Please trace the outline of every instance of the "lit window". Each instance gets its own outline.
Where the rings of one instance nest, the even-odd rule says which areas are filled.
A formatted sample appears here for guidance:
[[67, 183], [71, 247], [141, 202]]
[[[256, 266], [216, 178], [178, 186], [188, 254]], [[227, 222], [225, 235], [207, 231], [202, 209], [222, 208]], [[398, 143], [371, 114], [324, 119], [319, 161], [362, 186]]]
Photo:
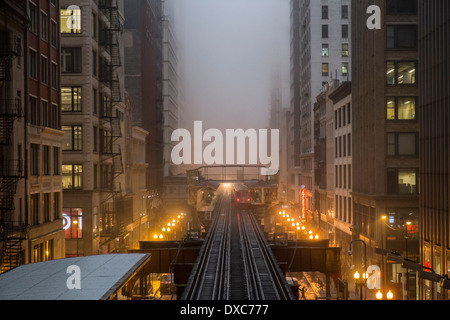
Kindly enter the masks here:
[[63, 189], [68, 190], [81, 189], [82, 187], [82, 180], [83, 166], [81, 165], [62, 165], [62, 181]]
[[71, 6], [66, 9], [61, 9], [61, 21], [60, 19], [61, 27], [61, 33], [67, 34], [68, 33], [77, 34], [81, 33], [81, 11], [79, 7], [75, 6]]
[[81, 105], [82, 107], [81, 98], [81, 87], [62, 87], [61, 90], [61, 110], [64, 112], [78, 112], [82, 110]]
[[416, 84], [416, 62], [395, 62], [391, 61], [387, 63], [386, 67], [387, 85], [399, 85]]
[[387, 120], [416, 120], [416, 107], [415, 109], [416, 102], [416, 98], [412, 97], [397, 97], [399, 98], [391, 97], [387, 98]]
[[346, 76], [347, 74], [348, 76], [348, 69], [349, 67], [347, 62], [343, 62], [345, 63], [342, 63], [342, 75]]
[[343, 43], [342, 46], [342, 57], [349, 57], [349, 44], [347, 43]]
[[329, 74], [329, 64], [327, 63], [322, 63], [322, 76], [328, 76]]
[[77, 239], [82, 238], [83, 223], [83, 212], [82, 208], [63, 208], [63, 227], [65, 230], [65, 239]]
[[82, 149], [82, 126], [78, 125], [73, 125], [75, 126], [62, 126], [62, 131], [64, 132], [62, 144], [63, 151], [81, 151]]
[[328, 44], [323, 44], [322, 47], [322, 57], [329, 57], [329, 48]]

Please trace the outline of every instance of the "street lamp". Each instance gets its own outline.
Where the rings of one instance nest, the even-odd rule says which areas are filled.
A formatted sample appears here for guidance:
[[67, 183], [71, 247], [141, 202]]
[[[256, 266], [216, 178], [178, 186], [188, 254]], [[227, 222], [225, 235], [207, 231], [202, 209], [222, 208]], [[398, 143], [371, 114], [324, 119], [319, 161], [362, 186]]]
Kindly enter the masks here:
[[[348, 253], [350, 255], [352, 255], [352, 246], [353, 242], [354, 242], [358, 241], [363, 243], [364, 247], [364, 252], [363, 271], [366, 267], [367, 263], [367, 246], [365, 242], [361, 239], [355, 239], [350, 242], [350, 245]], [[361, 293], [360, 291], [361, 297], [361, 301], [362, 299], [362, 286], [361, 289]], [[366, 273], [364, 272], [363, 276], [365, 277]], [[365, 282], [365, 279], [361, 281]], [[366, 292], [366, 288], [364, 291]], [[356, 273], [355, 274], [356, 276]], [[359, 277], [358, 278], [359, 280]], [[367, 294], [366, 295], [367, 297]]]
[[376, 298], [379, 300], [381, 300], [383, 296], [383, 295], [379, 289], [376, 294]]
[[393, 294], [390, 289], [387, 294], [388, 295], [386, 295], [388, 300], [392, 300], [393, 298]]

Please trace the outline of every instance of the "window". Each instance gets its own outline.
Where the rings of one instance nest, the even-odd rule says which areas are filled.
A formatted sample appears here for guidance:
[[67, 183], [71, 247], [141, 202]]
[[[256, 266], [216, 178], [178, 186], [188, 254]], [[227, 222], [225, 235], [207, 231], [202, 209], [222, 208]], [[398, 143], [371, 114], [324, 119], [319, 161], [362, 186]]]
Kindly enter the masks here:
[[93, 129], [93, 152], [98, 152], [98, 128], [94, 126]]
[[97, 38], [97, 17], [95, 13], [92, 13], [91, 18], [91, 25], [92, 25], [91, 29], [92, 33], [92, 36], [94, 39]]
[[416, 101], [416, 97], [387, 97], [387, 107], [386, 105], [387, 112], [387, 120], [416, 120], [416, 107], [415, 109]]
[[39, 109], [37, 103], [37, 99], [34, 97], [30, 97], [30, 124], [35, 125], [39, 125]]
[[322, 5], [322, 19], [328, 19], [328, 6], [324, 5], [323, 7]]
[[97, 76], [97, 53], [96, 51], [92, 51], [92, 72], [93, 76]]
[[347, 121], [349, 125], [351, 122], [351, 104], [350, 102], [347, 106], [347, 113], [348, 121]]
[[97, 114], [98, 110], [98, 98], [97, 89], [93, 88], [93, 98], [92, 96], [93, 102], [93, 114]]
[[58, 71], [57, 64], [53, 62], [52, 61], [51, 68], [51, 85], [53, 89], [57, 89], [58, 83]]
[[53, 104], [52, 105], [51, 122], [51, 128], [55, 129], [59, 129], [59, 109], [57, 105]]
[[81, 95], [81, 91], [82, 91], [81, 87], [62, 87], [61, 90], [61, 110], [64, 112], [79, 112], [82, 110]]
[[49, 111], [48, 102], [46, 101], [41, 101], [41, 113], [42, 111], [41, 118], [41, 126], [45, 127], [49, 127]]
[[322, 38], [328, 38], [328, 25], [322, 25]]
[[40, 175], [40, 171], [39, 169], [40, 163], [39, 158], [40, 160], [39, 149], [39, 145], [37, 144], [30, 144], [30, 172], [31, 176], [38, 176]]
[[348, 74], [349, 67], [349, 63], [347, 62], [343, 62], [341, 67], [342, 71], [342, 75], [345, 76], [349, 75]]
[[417, 25], [388, 25], [386, 29], [387, 49], [401, 49], [416, 48], [418, 40], [418, 29]]
[[34, 33], [38, 32], [37, 31], [37, 20], [36, 11], [36, 7], [34, 4], [30, 3], [29, 4], [29, 30]]
[[342, 5], [341, 10], [341, 18], [344, 19], [348, 19], [349, 15], [348, 5]]
[[29, 52], [29, 74], [30, 78], [37, 79], [37, 55], [35, 51], [30, 49]]
[[387, 156], [416, 156], [418, 148], [418, 141], [416, 133], [387, 133]]
[[82, 179], [83, 167], [82, 165], [78, 165], [72, 164], [74, 165], [62, 165], [62, 181], [63, 189], [68, 190], [72, 190], [81, 189], [82, 187]]
[[388, 169], [388, 177], [387, 181], [388, 183], [387, 190], [389, 194], [417, 194], [418, 190], [417, 185], [417, 169]]
[[346, 39], [347, 38], [349, 37], [349, 25], [347, 24], [343, 24], [342, 27], [342, 38]]
[[342, 43], [342, 57], [349, 57], [349, 44], [347, 43]]
[[40, 23], [40, 35], [41, 39], [47, 41], [48, 39], [48, 22], [47, 15], [43, 12], [41, 12]]
[[58, 147], [53, 147], [53, 175], [59, 175], [60, 173], [60, 148]]
[[388, 85], [395, 85], [416, 84], [416, 62], [399, 62], [389, 61], [386, 66], [387, 82]]
[[327, 44], [322, 44], [322, 57], [329, 57], [329, 45]]
[[43, 196], [43, 208], [44, 222], [49, 222], [50, 220], [50, 214], [51, 204], [50, 200], [51, 196], [51, 193], [44, 193]]
[[30, 203], [31, 217], [32, 225], [38, 225], [39, 223], [39, 204], [40, 206], [39, 198], [39, 194], [37, 193], [35, 194], [31, 194], [30, 197]]
[[82, 208], [63, 208], [62, 215], [64, 220], [63, 224], [65, 231], [65, 239], [77, 239], [82, 238], [83, 215]]
[[61, 9], [61, 21], [60, 19], [61, 27], [61, 33], [66, 34], [80, 34], [82, 30], [81, 29], [81, 11], [79, 7], [75, 6], [71, 6], [66, 9]]
[[65, 48], [61, 48], [61, 68], [63, 73], [81, 73], [81, 48], [79, 47], [63, 47]]
[[51, 23], [51, 44], [53, 47], [57, 47], [57, 41], [58, 37], [57, 24], [56, 22], [52, 20]]
[[329, 74], [329, 64], [327, 63], [322, 63], [322, 76], [328, 76]]
[[53, 219], [56, 220], [60, 218], [60, 192], [55, 192], [53, 196]]
[[386, 13], [389, 14], [416, 14], [418, 10], [417, 0], [386, 0]]
[[351, 154], [351, 149], [352, 149], [351, 147], [352, 143], [351, 138], [351, 134], [350, 132], [347, 136], [348, 144], [348, 156], [352, 155]]
[[50, 147], [48, 146], [43, 146], [43, 162], [43, 175], [50, 175], [51, 158], [50, 157]]
[[48, 60], [46, 57], [42, 56], [41, 59], [41, 82], [45, 84], [48, 84]]
[[72, 126], [62, 126], [62, 130], [64, 134], [62, 142], [62, 150], [65, 151], [81, 151], [82, 149], [82, 126], [80, 125], [74, 125]]
[[352, 179], [351, 168], [351, 164], [348, 164], [348, 188], [351, 189], [352, 185]]

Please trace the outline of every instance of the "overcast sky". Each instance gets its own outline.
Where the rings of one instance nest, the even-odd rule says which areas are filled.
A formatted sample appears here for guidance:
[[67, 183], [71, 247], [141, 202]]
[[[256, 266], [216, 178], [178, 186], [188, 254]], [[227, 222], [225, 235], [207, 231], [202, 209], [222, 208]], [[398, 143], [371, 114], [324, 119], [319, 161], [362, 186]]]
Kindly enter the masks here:
[[[222, 130], [226, 128], [264, 128], [268, 126], [270, 102], [270, 82], [275, 70], [279, 70], [285, 92], [289, 93], [289, 59], [289, 0], [174, 0], [175, 8], [175, 29], [177, 34], [179, 50], [179, 59], [182, 90], [181, 95], [183, 109], [180, 127], [190, 128], [195, 120], [202, 120], [205, 128], [217, 128]], [[284, 105], [289, 106], [289, 97], [285, 97]]]

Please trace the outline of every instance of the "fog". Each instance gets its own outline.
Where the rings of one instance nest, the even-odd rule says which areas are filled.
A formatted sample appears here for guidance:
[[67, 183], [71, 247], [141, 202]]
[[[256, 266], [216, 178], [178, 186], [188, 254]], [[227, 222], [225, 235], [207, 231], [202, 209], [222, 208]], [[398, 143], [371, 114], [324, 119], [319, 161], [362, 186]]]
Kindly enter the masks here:
[[228, 128], [267, 128], [269, 124], [271, 84], [279, 81], [273, 81], [274, 76], [281, 80], [280, 87], [284, 94], [284, 106], [289, 107], [289, 27], [289, 0], [175, 0], [175, 29], [178, 42], [178, 49], [180, 84], [180, 127], [191, 129], [194, 120], [202, 120], [204, 128], [217, 128], [221, 130]]

